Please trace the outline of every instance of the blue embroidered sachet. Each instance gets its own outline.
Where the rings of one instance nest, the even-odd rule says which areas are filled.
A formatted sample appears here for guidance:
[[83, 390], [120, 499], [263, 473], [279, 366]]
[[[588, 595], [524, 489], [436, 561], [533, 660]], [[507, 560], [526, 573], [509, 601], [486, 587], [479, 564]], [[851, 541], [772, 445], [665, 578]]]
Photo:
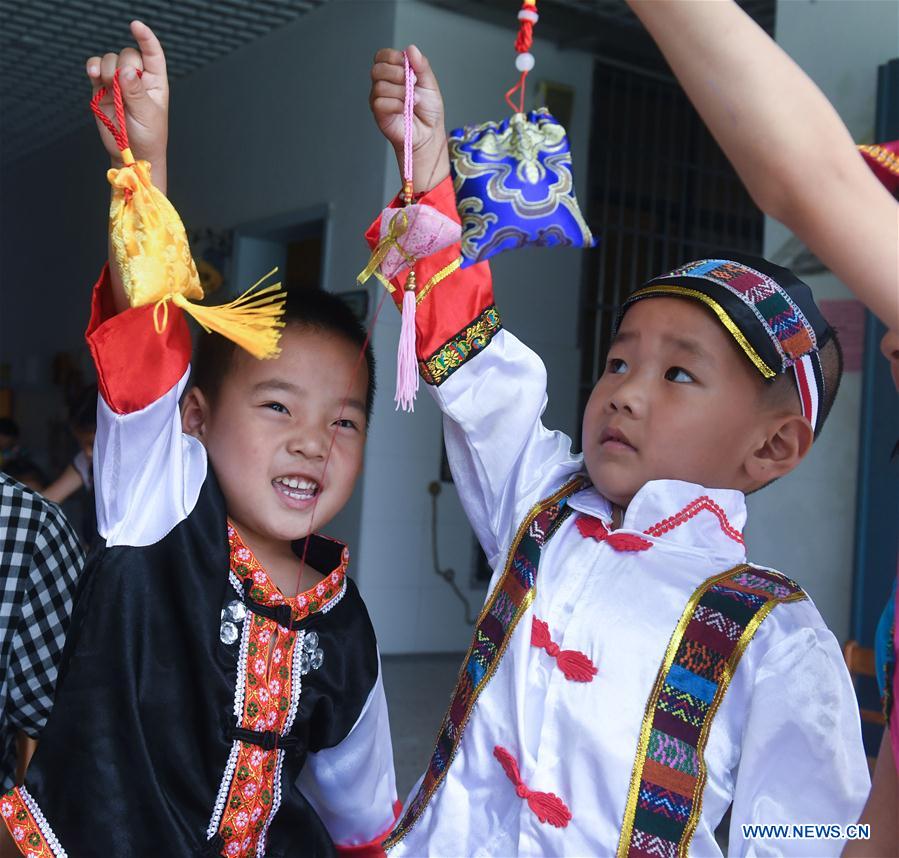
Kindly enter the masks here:
[[595, 241], [578, 206], [573, 185], [570, 148], [565, 130], [545, 107], [526, 114], [518, 113], [500, 123], [490, 122], [454, 130], [448, 142], [458, 208], [462, 224], [462, 267], [466, 267], [503, 251], [530, 245], [545, 247], [559, 246], [592, 247]]

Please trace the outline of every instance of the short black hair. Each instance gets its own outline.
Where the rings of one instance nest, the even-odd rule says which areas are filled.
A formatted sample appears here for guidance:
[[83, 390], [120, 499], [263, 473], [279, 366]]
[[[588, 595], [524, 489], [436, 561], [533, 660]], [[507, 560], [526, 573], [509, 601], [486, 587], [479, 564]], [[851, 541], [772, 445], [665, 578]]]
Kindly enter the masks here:
[[[296, 325], [303, 328], [336, 334], [363, 351], [368, 373], [368, 383], [366, 397], [366, 424], [370, 423], [376, 387], [375, 372], [375, 360], [368, 333], [347, 303], [337, 296], [324, 290], [303, 288], [292, 288], [287, 284], [283, 320], [286, 326]], [[209, 400], [214, 402], [220, 391], [223, 379], [230, 370], [236, 346], [234, 342], [215, 333], [200, 333], [193, 364], [192, 384], [200, 389]]]

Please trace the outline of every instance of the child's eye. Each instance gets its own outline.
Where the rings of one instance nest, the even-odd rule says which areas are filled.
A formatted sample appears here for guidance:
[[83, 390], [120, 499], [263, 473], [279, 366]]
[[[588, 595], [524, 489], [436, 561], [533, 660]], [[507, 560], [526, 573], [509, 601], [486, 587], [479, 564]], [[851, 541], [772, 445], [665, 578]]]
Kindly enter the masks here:
[[691, 383], [695, 381], [695, 378], [687, 371], [680, 367], [675, 366], [668, 369], [665, 374], [665, 379], [672, 382], [681, 383]]
[[347, 418], [343, 418], [336, 421], [336, 425], [340, 428], [357, 429], [357, 424], [352, 420]]
[[290, 414], [289, 410], [282, 404], [278, 402], [268, 402], [270, 403], [265, 403], [263, 407], [270, 409], [279, 413]]
[[621, 374], [627, 371], [627, 365], [625, 361], [619, 358], [610, 358], [607, 364], [607, 371], [608, 371], [614, 374]]

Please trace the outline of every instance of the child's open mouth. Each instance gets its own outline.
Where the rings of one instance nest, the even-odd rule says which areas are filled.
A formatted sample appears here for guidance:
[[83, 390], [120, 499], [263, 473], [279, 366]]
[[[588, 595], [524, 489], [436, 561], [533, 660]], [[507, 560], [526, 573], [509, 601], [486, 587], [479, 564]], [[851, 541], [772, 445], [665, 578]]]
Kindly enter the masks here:
[[275, 478], [271, 483], [284, 503], [293, 509], [301, 509], [313, 502], [321, 490], [320, 484], [311, 478], [299, 475], [288, 475]]

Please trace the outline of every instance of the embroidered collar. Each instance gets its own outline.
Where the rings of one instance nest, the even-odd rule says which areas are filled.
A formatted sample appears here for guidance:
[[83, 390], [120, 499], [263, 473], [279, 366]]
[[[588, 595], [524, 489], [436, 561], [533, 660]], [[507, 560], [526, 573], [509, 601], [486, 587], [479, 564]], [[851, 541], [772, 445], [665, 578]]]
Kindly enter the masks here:
[[[742, 533], [746, 520], [745, 498], [740, 491], [725, 489], [707, 489], [699, 485], [675, 480], [655, 480], [647, 483], [638, 491], [627, 508], [621, 528], [613, 532], [637, 535], [653, 543], [662, 542], [704, 552], [712, 552], [736, 563], [745, 559], [745, 546]], [[612, 504], [591, 486], [572, 496], [568, 502], [573, 510], [598, 519], [610, 529], [612, 518]]]
[[[274, 606], [285, 604], [290, 606], [292, 619], [297, 622], [314, 613], [328, 611], [342, 596], [346, 587], [346, 571], [349, 561], [348, 547], [341, 542], [316, 534], [306, 538], [310, 540], [307, 555], [307, 563], [320, 571], [329, 567], [332, 571], [313, 587], [292, 597], [285, 597], [271, 580], [265, 570], [242, 540], [235, 527], [229, 521], [228, 530], [231, 569], [241, 582], [251, 581], [250, 597], [257, 603]], [[293, 549], [298, 557], [302, 556], [306, 539], [293, 542]]]

